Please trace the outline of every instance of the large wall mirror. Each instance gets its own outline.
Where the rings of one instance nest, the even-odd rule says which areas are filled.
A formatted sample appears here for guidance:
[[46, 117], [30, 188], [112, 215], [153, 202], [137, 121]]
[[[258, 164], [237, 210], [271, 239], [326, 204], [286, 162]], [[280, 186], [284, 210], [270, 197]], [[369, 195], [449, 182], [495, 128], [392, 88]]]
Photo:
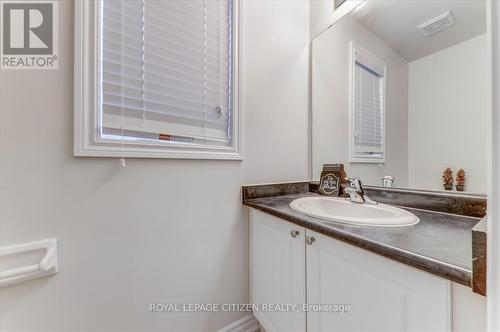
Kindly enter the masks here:
[[313, 40], [312, 51], [312, 170], [314, 181], [319, 179], [323, 164], [343, 163], [349, 176], [359, 178], [367, 185], [382, 186], [384, 176], [394, 177], [392, 187], [432, 190], [444, 190], [442, 173], [448, 167], [452, 169], [454, 182], [459, 168], [465, 171], [465, 191], [471, 193], [485, 193], [487, 189], [488, 108], [489, 76], [488, 40], [486, 33], [486, 1], [410, 0], [367, 0], [326, 30]]

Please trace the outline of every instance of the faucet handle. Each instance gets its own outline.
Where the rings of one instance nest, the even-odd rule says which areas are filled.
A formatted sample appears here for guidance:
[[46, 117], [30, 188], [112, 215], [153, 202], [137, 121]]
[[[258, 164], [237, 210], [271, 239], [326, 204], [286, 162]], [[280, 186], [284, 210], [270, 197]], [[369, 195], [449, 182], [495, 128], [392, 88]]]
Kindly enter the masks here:
[[349, 187], [352, 189], [353, 189], [358, 192], [362, 192], [362, 185], [360, 180], [358, 179], [360, 178], [348, 178]]
[[364, 192], [361, 181], [359, 178], [348, 178], [348, 181], [349, 185], [345, 190], [345, 191], [350, 197], [350, 201], [356, 203], [361, 203], [373, 205], [377, 205], [378, 203], [370, 198], [364, 194]]

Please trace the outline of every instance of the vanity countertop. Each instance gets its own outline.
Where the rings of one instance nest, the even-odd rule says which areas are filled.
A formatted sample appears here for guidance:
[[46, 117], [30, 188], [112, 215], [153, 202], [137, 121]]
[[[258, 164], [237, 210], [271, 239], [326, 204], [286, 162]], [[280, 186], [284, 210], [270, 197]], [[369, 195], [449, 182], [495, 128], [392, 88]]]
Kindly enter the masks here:
[[291, 209], [289, 205], [295, 198], [319, 195], [310, 191], [310, 185], [306, 182], [289, 184], [269, 190], [270, 186], [247, 186], [243, 188], [243, 204], [262, 211], [323, 234], [343, 241], [408, 265], [431, 273], [458, 283], [471, 287], [472, 273], [472, 245], [471, 230], [479, 222], [481, 218], [399, 206], [419, 216], [420, 221], [417, 225], [391, 228], [356, 226], [340, 223], [333, 225], [322, 224], [320, 219], [304, 215]]
[[472, 288], [474, 292], [482, 295], [486, 296], [486, 288], [487, 282], [486, 278], [487, 274], [487, 220], [485, 216], [478, 224], [476, 224], [472, 230], [472, 244], [473, 248], [472, 269], [473, 270], [472, 277]]

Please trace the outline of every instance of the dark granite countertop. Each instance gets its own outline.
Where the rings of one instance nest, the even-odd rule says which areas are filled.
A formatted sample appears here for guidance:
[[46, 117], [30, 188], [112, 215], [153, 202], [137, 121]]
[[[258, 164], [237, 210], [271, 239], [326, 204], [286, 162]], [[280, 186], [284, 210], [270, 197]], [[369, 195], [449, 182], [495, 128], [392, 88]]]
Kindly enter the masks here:
[[487, 219], [485, 216], [480, 222], [476, 224], [472, 230], [472, 251], [473, 255], [472, 260], [473, 271], [472, 276], [472, 288], [474, 292], [482, 295], [486, 297], [487, 281]]
[[325, 225], [319, 218], [310, 217], [295, 211], [289, 207], [290, 202], [299, 197], [312, 196], [319, 196], [313, 192], [304, 192], [305, 183], [295, 183], [292, 191], [281, 191], [278, 195], [253, 198], [252, 194], [263, 189], [245, 188], [243, 203], [248, 206], [271, 214], [296, 224], [343, 241], [419, 269], [467, 286], [471, 288], [472, 270], [472, 247], [471, 230], [479, 222], [480, 218], [399, 206], [419, 216], [420, 221], [417, 225], [404, 227], [389, 228], [356, 226], [339, 223], [334, 225]]

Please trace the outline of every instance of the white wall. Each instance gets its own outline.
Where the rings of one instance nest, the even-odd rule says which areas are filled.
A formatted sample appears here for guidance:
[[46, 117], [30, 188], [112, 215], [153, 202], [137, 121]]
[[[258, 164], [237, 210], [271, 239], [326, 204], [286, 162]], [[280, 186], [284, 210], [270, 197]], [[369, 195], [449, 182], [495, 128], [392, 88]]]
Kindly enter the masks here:
[[482, 35], [410, 63], [408, 125], [409, 187], [419, 189], [442, 190], [442, 171], [449, 166], [454, 170], [455, 175], [459, 168], [465, 169], [467, 178], [466, 191], [478, 193], [487, 193], [487, 167], [488, 103], [488, 73], [487, 40], [485, 35]]
[[[407, 171], [408, 167], [407, 142], [408, 62], [372, 33], [350, 16], [346, 16], [336, 23], [334, 27], [324, 32], [313, 41], [312, 62], [312, 151], [313, 179], [318, 179], [323, 164], [341, 162], [345, 164], [349, 176], [359, 177], [365, 184], [380, 185], [382, 176], [389, 174], [395, 177], [396, 181], [394, 186], [407, 187]], [[386, 163], [381, 166], [373, 164], [348, 163], [349, 107], [349, 99], [350, 79], [349, 75], [350, 59], [350, 44], [351, 40], [384, 60], [387, 64], [386, 107]]]
[[61, 1], [59, 5], [59, 71], [0, 71], [0, 94], [0, 242], [5, 245], [51, 237], [59, 238], [60, 273], [56, 276], [2, 289], [0, 295], [1, 330], [16, 331], [152, 331], [214, 331], [246, 315], [246, 313], [179, 313], [148, 313], [148, 305], [152, 302], [179, 303], [248, 303], [248, 213], [241, 205], [240, 186], [245, 183], [306, 180], [308, 172], [308, 74], [309, 5], [307, 1], [244, 1], [244, 60], [243, 135], [244, 161], [127, 160], [127, 168], [120, 168], [117, 159], [72, 157], [73, 114], [73, 1]]

